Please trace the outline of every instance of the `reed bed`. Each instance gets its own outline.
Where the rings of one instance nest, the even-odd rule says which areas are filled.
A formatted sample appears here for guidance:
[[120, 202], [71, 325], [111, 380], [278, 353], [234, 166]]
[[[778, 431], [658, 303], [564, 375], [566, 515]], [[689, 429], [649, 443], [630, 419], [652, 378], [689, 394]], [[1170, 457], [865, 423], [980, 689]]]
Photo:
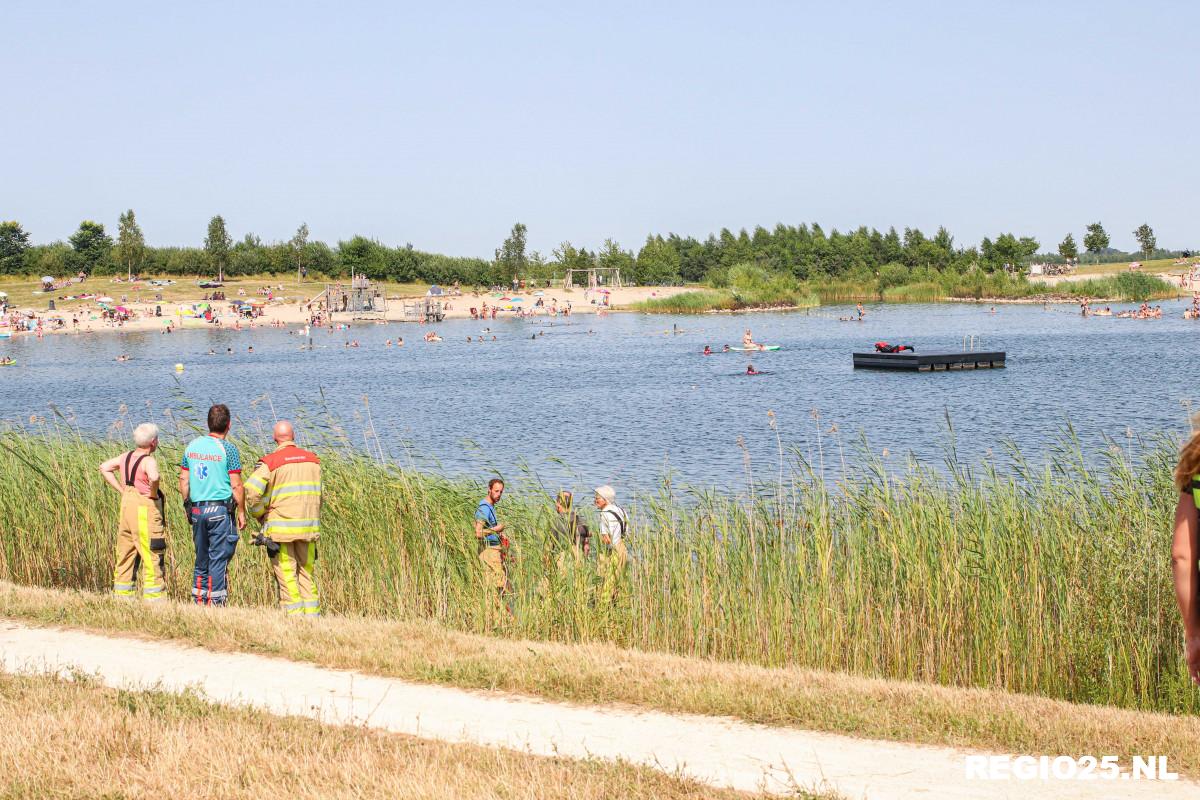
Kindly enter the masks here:
[[[483, 485], [402, 468], [376, 451], [370, 457], [333, 422], [322, 428], [304, 427], [325, 461], [325, 503], [319, 567], [323, 605], [336, 612], [383, 618], [432, 620], [461, 630], [566, 642], [593, 642], [771, 666], [794, 665], [955, 686], [983, 687], [1135, 709], [1195, 713], [1200, 699], [1186, 678], [1167, 560], [1175, 493], [1170, 480], [1175, 444], [1165, 438], [1113, 447], [1087, 460], [1068, 433], [1045, 466], [1031, 467], [1013, 447], [1000, 462], [972, 471], [950, 453], [940, 469], [911, 462], [897, 474], [863, 448], [837, 480], [822, 479], [834, 457], [819, 447], [810, 459], [781, 445], [776, 463], [748, 466], [745, 491], [682, 490], [669, 483], [629, 504], [633, 566], [614, 598], [593, 559], [557, 565], [548, 534], [552, 498], [533, 476], [513, 476], [500, 511], [514, 542], [512, 620], [484, 586], [470, 522]], [[0, 435], [0, 472], [13, 477], [0, 484], [0, 578], [33, 585], [103, 590], [109, 587], [118, 498], [97, 475], [96, 466], [125, 444], [88, 438], [66, 424], [41, 421]], [[172, 595], [185, 598], [192, 561], [192, 544], [172, 475], [188, 425], [164, 435]], [[231, 569], [233, 603], [269, 606], [276, 601], [265, 555], [243, 545]], [[243, 460], [251, 460], [265, 446], [261, 425], [241, 425]]]
[[820, 300], [815, 294], [791, 291], [771, 293], [740, 293], [726, 289], [706, 289], [686, 292], [668, 297], [650, 299], [634, 304], [631, 309], [647, 313], [694, 314], [712, 311], [736, 311], [781, 308], [808, 308], [820, 305]]

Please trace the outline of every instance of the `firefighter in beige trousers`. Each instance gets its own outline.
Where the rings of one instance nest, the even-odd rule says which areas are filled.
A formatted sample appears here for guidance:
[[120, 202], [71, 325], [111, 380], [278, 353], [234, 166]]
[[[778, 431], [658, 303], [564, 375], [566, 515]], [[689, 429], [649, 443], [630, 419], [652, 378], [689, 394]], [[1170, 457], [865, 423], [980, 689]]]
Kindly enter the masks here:
[[136, 598], [139, 573], [142, 581], [142, 596], [145, 601], [159, 601], [166, 597], [164, 574], [164, 556], [166, 545], [162, 495], [159, 487], [160, 475], [154, 453], [158, 446], [158, 427], [151, 423], [145, 423], [136, 427], [133, 434], [135, 449], [100, 464], [99, 470], [105, 481], [121, 495], [113, 587], [114, 595], [121, 597]]
[[246, 504], [261, 526], [260, 538], [255, 541], [265, 545], [270, 556], [278, 588], [280, 604], [288, 615], [319, 617], [321, 610], [315, 572], [321, 503], [321, 471], [319, 458], [313, 453], [295, 446], [293, 424], [281, 420], [274, 426], [273, 437], [278, 447], [259, 461], [250, 478], [245, 481]]

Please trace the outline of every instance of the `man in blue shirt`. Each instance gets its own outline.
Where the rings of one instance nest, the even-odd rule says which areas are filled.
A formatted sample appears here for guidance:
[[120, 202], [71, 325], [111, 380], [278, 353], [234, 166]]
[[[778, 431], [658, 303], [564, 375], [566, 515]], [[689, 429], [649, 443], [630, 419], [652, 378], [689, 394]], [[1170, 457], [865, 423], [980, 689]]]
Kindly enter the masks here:
[[192, 592], [195, 603], [224, 606], [228, 597], [227, 576], [228, 564], [235, 552], [240, 530], [245, 528], [245, 500], [239, 452], [226, 438], [231, 420], [229, 409], [223, 403], [210, 407], [207, 420], [209, 434], [192, 440], [184, 449], [178, 489], [184, 498], [192, 528], [196, 554]]
[[500, 500], [504, 491], [504, 482], [498, 478], [494, 478], [488, 482], [488, 495], [478, 504], [475, 516], [475, 535], [482, 545], [479, 557], [486, 569], [487, 582], [498, 589], [498, 594], [503, 595], [509, 587], [505, 564], [505, 552], [508, 540], [502, 535], [505, 528], [503, 523], [498, 522], [495, 512], [495, 506]]

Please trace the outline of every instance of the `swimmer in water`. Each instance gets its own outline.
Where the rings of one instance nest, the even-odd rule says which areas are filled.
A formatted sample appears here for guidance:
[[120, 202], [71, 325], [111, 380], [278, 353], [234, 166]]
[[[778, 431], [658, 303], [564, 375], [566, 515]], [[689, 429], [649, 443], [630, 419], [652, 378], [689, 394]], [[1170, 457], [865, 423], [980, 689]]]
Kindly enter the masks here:
[[125, 354], [120, 354], [115, 360], [118, 362], [126, 362], [130, 360], [129, 356]]
[[745, 375], [757, 375], [761, 374], [752, 364], [748, 365]]
[[215, 355], [215, 350], [211, 349], [210, 349], [207, 354], [208, 355]]
[[728, 344], [724, 344], [722, 352], [730, 352], [731, 348]]
[[251, 344], [248, 348], [248, 353], [253, 353], [254, 351], [254, 349], [252, 345]]
[[231, 347], [227, 347], [226, 355], [232, 355], [232, 351], [233, 352]]
[[707, 356], [713, 354], [713, 352], [710, 346], [706, 345], [705, 346], [702, 354]]

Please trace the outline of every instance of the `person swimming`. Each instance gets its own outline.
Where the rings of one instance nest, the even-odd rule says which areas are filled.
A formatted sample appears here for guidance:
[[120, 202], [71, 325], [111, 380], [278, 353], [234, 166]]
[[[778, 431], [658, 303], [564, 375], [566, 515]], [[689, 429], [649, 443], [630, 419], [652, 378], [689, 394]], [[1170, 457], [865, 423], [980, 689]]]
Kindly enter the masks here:
[[702, 354], [708, 356], [706, 355], [711, 355], [714, 353], [713, 352], [710, 346], [706, 345], [705, 346]]
[[758, 375], [762, 373], [756, 369], [753, 364], [749, 364], [746, 370], [746, 375]]
[[730, 345], [726, 344], [723, 347], [723, 348], [722, 352], [726, 352], [726, 353], [731, 351], [731, 349]]

